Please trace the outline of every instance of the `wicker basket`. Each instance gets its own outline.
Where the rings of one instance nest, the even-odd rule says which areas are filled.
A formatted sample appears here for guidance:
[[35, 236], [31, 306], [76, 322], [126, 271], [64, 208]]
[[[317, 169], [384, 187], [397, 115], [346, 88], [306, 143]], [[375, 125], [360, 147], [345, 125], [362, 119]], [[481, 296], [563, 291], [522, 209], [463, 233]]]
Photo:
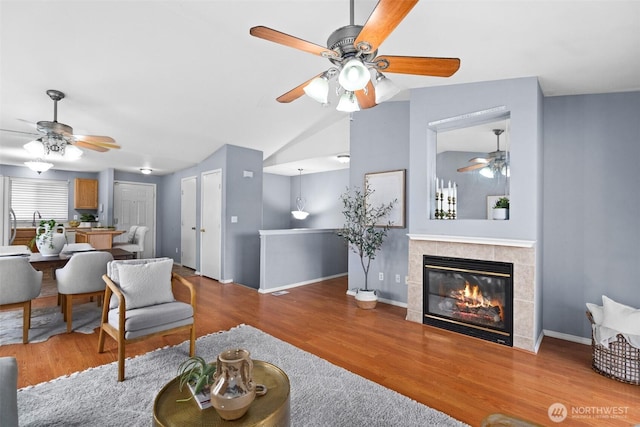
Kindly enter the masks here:
[[592, 325], [592, 366], [593, 370], [602, 375], [625, 383], [636, 385], [640, 385], [640, 349], [632, 346], [631, 346], [621, 333], [616, 336], [616, 341], [612, 342], [606, 347], [596, 342], [593, 330], [594, 321], [591, 313], [587, 310], [586, 315]]

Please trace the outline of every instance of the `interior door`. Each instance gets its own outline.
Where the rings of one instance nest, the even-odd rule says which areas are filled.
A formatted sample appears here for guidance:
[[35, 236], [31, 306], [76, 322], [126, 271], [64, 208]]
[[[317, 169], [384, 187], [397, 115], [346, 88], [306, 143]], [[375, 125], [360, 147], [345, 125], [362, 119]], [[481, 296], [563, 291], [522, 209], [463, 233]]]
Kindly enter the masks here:
[[182, 178], [181, 185], [181, 262], [182, 266], [196, 269], [196, 187], [196, 177]]
[[202, 173], [201, 186], [201, 226], [200, 230], [201, 234], [200, 266], [202, 275], [208, 277], [218, 280], [221, 278], [221, 229], [222, 207], [222, 174], [220, 169]]
[[155, 244], [156, 226], [155, 222], [156, 202], [156, 188], [155, 184], [146, 184], [117, 181], [114, 184], [114, 223], [119, 230], [126, 230], [127, 232], [114, 239], [116, 241], [126, 241], [131, 225], [146, 226], [149, 228], [145, 238], [143, 258], [151, 258], [155, 256]]

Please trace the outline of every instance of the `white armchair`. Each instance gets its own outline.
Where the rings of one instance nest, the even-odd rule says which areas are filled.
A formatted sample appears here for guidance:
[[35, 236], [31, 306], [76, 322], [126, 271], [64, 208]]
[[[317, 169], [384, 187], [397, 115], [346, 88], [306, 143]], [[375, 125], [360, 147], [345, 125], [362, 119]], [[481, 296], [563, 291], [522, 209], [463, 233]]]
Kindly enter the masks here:
[[43, 273], [34, 269], [29, 262], [29, 258], [21, 256], [13, 257], [0, 257], [0, 310], [7, 310], [21, 308], [23, 309], [23, 344], [28, 343], [28, 332], [30, 327], [31, 309], [31, 300], [36, 298], [40, 293], [42, 285], [42, 279]]
[[145, 226], [137, 226], [133, 225], [130, 229], [127, 242], [114, 242], [112, 246], [114, 248], [119, 248], [136, 254], [136, 258], [141, 258], [143, 255], [145, 244], [145, 240], [146, 234], [149, 228]]
[[72, 306], [74, 297], [96, 297], [100, 298], [104, 295], [105, 289], [105, 284], [101, 277], [107, 272], [107, 266], [108, 262], [113, 261], [112, 255], [108, 252], [95, 251], [75, 253], [64, 267], [56, 270], [56, 277], [59, 295], [61, 295], [61, 301], [62, 309], [67, 325], [67, 333], [70, 333], [72, 329]]
[[[110, 336], [118, 343], [118, 381], [124, 381], [125, 344], [156, 336], [189, 331], [190, 339], [189, 356], [195, 355], [195, 340], [196, 336], [195, 325], [196, 295], [194, 285], [182, 277], [172, 272], [173, 260], [169, 258], [150, 259], [113, 261], [107, 265], [107, 274], [102, 277], [106, 284], [98, 347], [99, 354], [104, 351], [105, 334]], [[185, 286], [190, 291], [190, 299], [188, 303], [175, 300], [172, 287], [177, 284]]]
[[15, 357], [0, 357], [0, 426], [7, 427], [18, 427], [17, 387], [17, 379], [18, 375], [17, 362]]

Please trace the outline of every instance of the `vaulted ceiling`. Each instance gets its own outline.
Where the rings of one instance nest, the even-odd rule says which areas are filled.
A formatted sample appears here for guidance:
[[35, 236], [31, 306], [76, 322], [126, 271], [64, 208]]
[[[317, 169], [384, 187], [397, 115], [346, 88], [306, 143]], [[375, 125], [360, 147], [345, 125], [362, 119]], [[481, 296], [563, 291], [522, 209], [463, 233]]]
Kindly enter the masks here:
[[[27, 132], [35, 130], [30, 123], [53, 119], [53, 103], [45, 93], [48, 88], [63, 91], [67, 97], [58, 104], [58, 121], [71, 125], [76, 133], [112, 136], [123, 148], [103, 153], [88, 151], [76, 162], [55, 161], [58, 170], [97, 171], [109, 168], [138, 173], [140, 167], [150, 167], [158, 174], [167, 174], [196, 164], [227, 143], [263, 151], [266, 171], [293, 175], [300, 166], [309, 172], [343, 167], [333, 157], [349, 150], [349, 117], [332, 106], [323, 107], [306, 96], [286, 105], [274, 99], [329, 67], [326, 59], [249, 36], [249, 28], [261, 24], [323, 46], [334, 29], [349, 24], [349, 1], [310, 0], [306, 1], [235, 0], [221, 1], [174, 0], [170, 1], [61, 1], [1, 0], [0, 11], [0, 128]], [[387, 75], [404, 89], [531, 76], [538, 76], [544, 96], [587, 94], [640, 90], [640, 1], [543, 1], [421, 0], [380, 47], [379, 54], [454, 57], [461, 58], [461, 68], [451, 79], [391, 74]], [[34, 138], [0, 131], [0, 163], [18, 165], [29, 159], [22, 146]], [[376, 1], [355, 0], [355, 24], [363, 24], [375, 6]], [[394, 100], [408, 99], [406, 90]]]

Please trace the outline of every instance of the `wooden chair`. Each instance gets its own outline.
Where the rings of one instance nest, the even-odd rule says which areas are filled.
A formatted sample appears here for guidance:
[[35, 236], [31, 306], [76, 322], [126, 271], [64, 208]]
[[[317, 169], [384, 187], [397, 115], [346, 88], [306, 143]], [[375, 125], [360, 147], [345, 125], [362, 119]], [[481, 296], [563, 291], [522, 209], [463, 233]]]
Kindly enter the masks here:
[[64, 267], [56, 270], [55, 275], [64, 319], [67, 324], [67, 333], [72, 332], [72, 314], [73, 298], [86, 297], [96, 297], [101, 298], [104, 294], [106, 287], [102, 277], [107, 271], [107, 266], [108, 262], [113, 261], [113, 257], [109, 252], [93, 251], [75, 253]]
[[9, 256], [0, 258], [0, 310], [23, 309], [23, 344], [28, 343], [28, 333], [30, 328], [31, 308], [31, 300], [36, 298], [40, 293], [42, 285], [42, 279], [43, 273], [34, 269], [30, 264], [28, 257], [18, 256], [15, 257]]
[[[103, 278], [107, 286], [105, 292], [101, 323], [99, 334], [98, 352], [103, 353], [105, 334], [110, 336], [118, 343], [118, 381], [124, 381], [125, 348], [126, 344], [157, 336], [174, 333], [189, 332], [190, 336], [189, 356], [195, 356], [195, 340], [196, 336], [195, 325], [196, 297], [195, 287], [185, 279], [171, 271], [173, 260], [169, 258], [113, 261], [108, 264], [107, 271]], [[176, 301], [173, 296], [173, 288], [176, 284], [186, 286], [190, 293], [190, 303]]]

